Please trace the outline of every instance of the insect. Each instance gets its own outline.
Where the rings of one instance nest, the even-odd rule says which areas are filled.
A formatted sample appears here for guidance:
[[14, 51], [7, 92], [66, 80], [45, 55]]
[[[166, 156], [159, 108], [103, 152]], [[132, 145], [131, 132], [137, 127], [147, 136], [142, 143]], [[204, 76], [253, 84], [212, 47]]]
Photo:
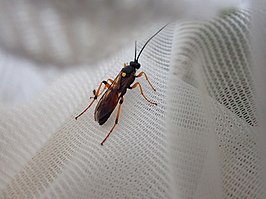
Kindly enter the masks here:
[[[135, 40], [135, 54], [134, 61], [131, 61], [129, 65], [124, 64], [124, 66], [114, 80], [110, 79], [106, 81], [102, 81], [97, 89], [98, 90], [93, 90], [93, 97], [89, 98], [94, 100], [77, 116], [75, 118], [76, 120], [90, 108], [92, 104], [96, 101], [99, 96], [102, 96], [99, 101], [95, 109], [94, 116], [95, 121], [102, 125], [106, 122], [116, 107], [119, 102], [116, 118], [113, 126], [107, 135], [101, 143], [102, 146], [113, 131], [118, 122], [121, 106], [124, 100], [124, 96], [128, 89], [133, 89], [139, 87], [141, 94], [145, 100], [154, 105], [158, 105], [156, 103], [151, 101], [144, 95], [141, 84], [138, 82], [134, 83], [135, 79], [143, 76], [144, 75], [151, 88], [156, 91], [149, 80], [145, 72], [141, 72], [136, 76], [136, 71], [142, 66], [138, 61], [141, 54], [146, 46], [150, 41], [154, 37], [165, 28], [169, 24], [166, 24], [160, 29], [151, 37], [145, 42], [137, 57], [137, 43]], [[102, 85], [105, 85], [103, 90], [101, 91]], [[102, 94], [105, 90], [105, 93], [102, 95]]]

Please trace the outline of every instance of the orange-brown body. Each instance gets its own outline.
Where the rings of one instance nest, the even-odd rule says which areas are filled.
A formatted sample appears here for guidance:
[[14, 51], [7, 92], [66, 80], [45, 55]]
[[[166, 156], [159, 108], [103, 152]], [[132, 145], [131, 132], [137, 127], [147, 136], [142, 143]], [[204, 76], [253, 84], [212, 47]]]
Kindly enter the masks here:
[[[105, 85], [104, 89], [108, 88], [107, 89], [100, 99], [95, 109], [94, 115], [94, 119], [101, 125], [105, 123], [108, 119], [116, 107], [119, 102], [119, 104], [115, 122], [112, 128], [108, 134], [105, 138], [101, 143], [101, 146], [105, 142], [112, 132], [118, 122], [120, 111], [121, 106], [123, 102], [123, 96], [127, 93], [127, 89], [131, 89], [135, 88], [139, 86], [141, 94], [148, 102], [152, 104], [157, 105], [156, 103], [152, 102], [145, 96], [143, 92], [142, 87], [139, 82], [134, 83], [131, 87], [131, 85], [137, 77], [144, 75], [150, 86], [155, 91], [154, 87], [153, 87], [148, 79], [147, 75], [143, 71], [136, 76], [136, 72], [141, 66], [138, 60], [141, 54], [145, 47], [153, 37], [154, 37], [168, 25], [168, 23], [158, 31], [145, 43], [137, 56], [137, 44], [135, 41], [135, 54], [134, 61], [131, 61], [129, 65], [124, 64], [124, 67], [119, 73], [114, 80], [109, 79], [105, 81], [102, 81], [97, 90], [98, 91], [94, 90], [93, 93], [94, 95], [93, 100], [77, 117], [76, 115], [75, 120], [88, 110], [97, 98], [102, 94], [101, 90], [101, 86], [104, 84]], [[112, 83], [110, 84], [107, 82], [108, 80]]]
[[[129, 65], [124, 68], [123, 68], [109, 87], [107, 91], [103, 94], [98, 103], [95, 109], [94, 116], [95, 121], [96, 121], [101, 125], [105, 123], [108, 119], [120, 100], [125, 94], [127, 90], [131, 88], [130, 86], [135, 80], [135, 76], [136, 70], [132, 67]], [[123, 72], [128, 68], [132, 70], [128, 70], [130, 73]], [[122, 74], [127, 74], [123, 78]]]

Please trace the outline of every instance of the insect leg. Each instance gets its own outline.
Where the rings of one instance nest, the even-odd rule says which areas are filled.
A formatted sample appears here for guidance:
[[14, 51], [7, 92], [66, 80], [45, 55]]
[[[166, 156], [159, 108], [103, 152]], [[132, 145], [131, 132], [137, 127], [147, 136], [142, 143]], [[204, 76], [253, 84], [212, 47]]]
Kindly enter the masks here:
[[142, 88], [142, 87], [139, 82], [137, 82], [131, 87], [129, 87], [129, 89], [133, 89], [137, 87], [138, 85], [140, 89], [140, 91], [142, 95], [148, 102], [152, 104], [157, 105], [157, 103], [153, 102], [152, 102], [148, 99], [147, 98], [144, 94]]
[[106, 80], [109, 81], [110, 81], [112, 84], [114, 80], [110, 79]]
[[145, 72], [141, 72], [135, 77], [141, 77], [143, 74], [145, 76], [145, 80], [146, 79], [153, 90], [156, 91], [156, 90], [152, 85], [147, 76]]
[[[93, 98], [93, 100], [81, 113], [77, 116], [75, 118], [77, 121], [78, 117], [79, 117], [87, 111], [91, 106], [97, 98], [98, 96], [102, 94], [102, 92], [107, 88], [105, 87], [109, 88], [110, 86], [110, 84], [105, 81], [102, 81], [97, 90], [98, 91], [93, 90], [94, 97], [89, 97], [92, 98]], [[104, 90], [100, 93], [100, 91], [102, 84], [105, 84]], [[109, 78], [108, 80], [110, 80]]]
[[[101, 82], [105, 84], [105, 85], [104, 89], [97, 95], [97, 97], [101, 95], [105, 90], [107, 87], [109, 89], [111, 85], [107, 82], [107, 81], [111, 81], [109, 82], [113, 83], [113, 80], [111, 79], [106, 79], [108, 80], [106, 81]], [[95, 89], [94, 91], [94, 95], [96, 95]], [[91, 98], [95, 98], [95, 96], [93, 97], [89, 97]]]
[[115, 122], [112, 128], [108, 134], [105, 138], [101, 143], [102, 146], [103, 144], [107, 139], [110, 135], [115, 127], [117, 125], [120, 113], [120, 109], [124, 99], [123, 96], [122, 96], [119, 102], [118, 110], [117, 113]]

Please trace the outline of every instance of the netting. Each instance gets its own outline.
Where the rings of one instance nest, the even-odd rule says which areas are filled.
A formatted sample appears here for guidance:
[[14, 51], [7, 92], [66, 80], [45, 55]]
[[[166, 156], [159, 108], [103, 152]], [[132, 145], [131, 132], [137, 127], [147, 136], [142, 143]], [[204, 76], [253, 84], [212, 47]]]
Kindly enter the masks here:
[[[81, 69], [63, 76], [53, 83], [52, 87], [33, 102], [29, 104], [9, 110], [2, 108], [0, 131], [1, 131], [0, 194], [3, 198], [168, 198], [257, 198], [263, 197], [261, 155], [256, 138], [258, 127], [255, 103], [254, 77], [252, 71], [252, 64], [250, 38], [250, 17], [247, 11], [239, 11], [230, 13], [209, 21], [180, 21], [171, 24], [149, 43], [139, 60], [142, 66], [140, 71], [145, 71], [157, 91], [152, 91], [143, 77], [139, 80], [147, 97], [158, 103], [158, 107], [151, 105], [144, 100], [138, 89], [127, 92], [121, 111], [118, 125], [103, 147], [99, 144], [113, 126], [116, 111], [102, 127], [94, 121], [93, 113], [95, 105], [76, 121], [73, 117], [89, 104], [88, 99], [100, 82], [116, 76], [125, 62], [132, 60], [134, 50], [133, 46], [118, 53], [111, 58], [100, 63], [92, 69]], [[149, 28], [146, 34], [138, 39], [138, 50], [153, 33], [162, 25], [158, 24]]]

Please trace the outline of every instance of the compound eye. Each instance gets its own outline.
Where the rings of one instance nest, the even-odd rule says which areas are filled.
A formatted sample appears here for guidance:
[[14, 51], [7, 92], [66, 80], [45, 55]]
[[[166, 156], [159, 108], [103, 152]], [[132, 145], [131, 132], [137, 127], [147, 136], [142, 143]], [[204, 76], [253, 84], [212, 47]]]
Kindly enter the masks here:
[[122, 72], [122, 77], [126, 77], [127, 74], [124, 72]]

